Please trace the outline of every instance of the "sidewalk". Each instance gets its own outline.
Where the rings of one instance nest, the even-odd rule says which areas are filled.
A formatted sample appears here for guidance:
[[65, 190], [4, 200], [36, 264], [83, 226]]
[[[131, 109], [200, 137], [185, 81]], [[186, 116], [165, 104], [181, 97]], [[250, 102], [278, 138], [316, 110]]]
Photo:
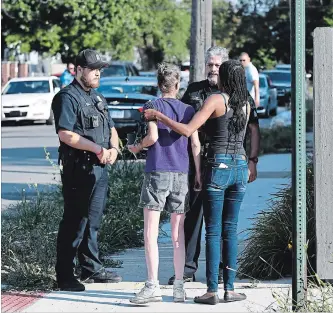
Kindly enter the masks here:
[[[203, 233], [202, 242], [202, 249], [199, 261], [199, 267], [196, 277], [196, 282], [186, 283], [187, 299], [185, 303], [173, 303], [172, 294], [172, 286], [167, 285], [168, 278], [173, 274], [172, 245], [169, 236], [160, 238], [160, 258], [159, 277], [163, 295], [163, 302], [137, 306], [132, 304], [128, 301], [143, 285], [146, 278], [146, 268], [143, 248], [135, 249], [129, 249], [111, 257], [115, 259], [123, 261], [122, 268], [116, 269], [123, 278], [123, 282], [116, 284], [92, 284], [86, 285], [86, 291], [81, 293], [75, 293], [55, 291], [44, 295], [44, 297], [36, 301], [29, 306], [21, 309], [20, 312], [204, 312], [249, 312], [268, 311], [270, 305], [274, 306], [275, 300], [272, 293], [286, 293], [290, 291], [291, 279], [283, 279], [275, 281], [262, 281], [255, 284], [249, 279], [237, 280], [235, 284], [236, 291], [246, 293], [247, 301], [228, 303], [222, 303], [214, 306], [194, 304], [193, 298], [205, 293], [206, 289], [205, 280], [205, 246]], [[251, 223], [250, 218], [259, 211], [267, 208], [267, 201], [276, 190], [282, 186], [290, 183], [291, 171], [291, 154], [280, 154], [278, 155], [266, 155], [261, 157], [258, 166], [258, 179], [253, 183], [249, 185], [239, 219], [239, 253], [244, 247], [243, 239], [245, 235], [242, 231], [249, 227]], [[170, 223], [163, 225], [163, 229], [168, 235], [170, 232]], [[219, 296], [223, 300], [223, 285], [220, 286]]]
[[[187, 299], [185, 303], [174, 303], [172, 296], [172, 286], [167, 286], [167, 281], [172, 273], [172, 245], [163, 243], [160, 247], [160, 268], [159, 275], [163, 298], [163, 302], [144, 305], [133, 305], [128, 301], [143, 285], [146, 278], [146, 270], [144, 260], [144, 249], [131, 249], [115, 257], [123, 261], [122, 267], [116, 271], [123, 276], [123, 282], [116, 284], [94, 284], [86, 285], [86, 291], [81, 293], [60, 292], [60, 291], [47, 294], [41, 299], [22, 311], [23, 312], [252, 312], [265, 311], [270, 305], [274, 305], [275, 301], [272, 294], [273, 290], [278, 293], [285, 293], [289, 290], [291, 281], [289, 279], [267, 282], [261, 282], [255, 286], [248, 280], [237, 280], [235, 285], [236, 291], [242, 292], [246, 294], [248, 299], [242, 302], [226, 303], [222, 303], [214, 306], [194, 304], [193, 299], [196, 296], [200, 296], [206, 292], [205, 277], [205, 260], [203, 255], [201, 258], [196, 282], [185, 284], [187, 295]], [[223, 285], [220, 286], [219, 296], [223, 299]]]

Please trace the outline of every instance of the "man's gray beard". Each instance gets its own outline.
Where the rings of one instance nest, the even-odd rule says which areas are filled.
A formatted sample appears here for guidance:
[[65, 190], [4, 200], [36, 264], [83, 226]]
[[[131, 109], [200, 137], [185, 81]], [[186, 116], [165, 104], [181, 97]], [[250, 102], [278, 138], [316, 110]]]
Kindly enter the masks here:
[[216, 86], [217, 86], [217, 81], [210, 80], [208, 77], [208, 79], [209, 85], [213, 87]]

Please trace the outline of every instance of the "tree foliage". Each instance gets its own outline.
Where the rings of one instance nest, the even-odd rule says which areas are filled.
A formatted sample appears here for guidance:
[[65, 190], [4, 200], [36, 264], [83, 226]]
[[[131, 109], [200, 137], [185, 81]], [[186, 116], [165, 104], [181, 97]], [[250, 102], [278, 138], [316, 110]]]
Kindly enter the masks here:
[[96, 49], [102, 52], [108, 52], [116, 59], [128, 59], [132, 57], [134, 47], [151, 48], [159, 51], [163, 58], [170, 59], [174, 58], [179, 59], [188, 53], [187, 48], [187, 41], [189, 36], [190, 18], [190, 12], [189, 7], [184, 7], [172, 0], [142, 0], [138, 1], [128, 0], [5, 0], [2, 4], [2, 44], [7, 47], [20, 47], [20, 52], [28, 52], [32, 50], [51, 55], [61, 53], [63, 57], [72, 57], [82, 49], [88, 47]]
[[[248, 52], [255, 64], [259, 67], [272, 68], [277, 62], [290, 63], [290, 12], [289, 1], [283, 0], [279, 1], [271, 0], [240, 0], [237, 6], [231, 4], [220, 0], [216, 0], [214, 4], [213, 17], [213, 38], [216, 43], [229, 48], [231, 57], [236, 57], [243, 51]], [[329, 27], [333, 25], [333, 5], [332, 0], [306, 0], [306, 64], [307, 70], [311, 70], [313, 65], [313, 32], [316, 27]]]
[[[191, 0], [177, 1], [173, 0], [29, 0], [3, 0], [2, 5], [2, 49], [10, 47], [14, 52], [18, 46], [21, 52], [28, 52], [33, 50], [50, 55], [61, 53], [64, 60], [73, 57], [79, 50], [89, 47], [108, 53], [115, 59], [129, 59], [133, 57], [134, 47], [138, 48], [146, 68], [154, 68], [157, 63], [163, 60], [178, 62], [187, 58], [190, 33], [191, 11]], [[237, 57], [243, 50], [249, 53], [256, 66], [270, 68], [279, 62], [290, 63], [290, 15], [289, 0], [239, 0], [235, 5], [235, 1], [213, 0], [213, 43], [229, 48], [231, 57]], [[313, 48], [313, 32], [316, 27], [333, 26], [333, 0], [306, 0], [306, 65], [308, 70], [312, 70]]]

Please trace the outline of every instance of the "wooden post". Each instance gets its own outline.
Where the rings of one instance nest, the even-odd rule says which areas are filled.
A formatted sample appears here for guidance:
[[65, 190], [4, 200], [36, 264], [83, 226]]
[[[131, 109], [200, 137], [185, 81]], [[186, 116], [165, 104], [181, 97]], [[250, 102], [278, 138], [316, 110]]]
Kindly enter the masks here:
[[192, 0], [191, 32], [191, 39], [190, 62], [190, 78], [189, 82], [199, 81], [205, 79], [205, 52], [211, 45], [212, 21], [212, 0]]
[[333, 280], [333, 206], [332, 202], [333, 188], [333, 140], [332, 136], [333, 132], [333, 116], [332, 112], [333, 104], [333, 28], [325, 27], [321, 28], [316, 28], [314, 32], [314, 133], [314, 177], [316, 221], [317, 271], [318, 276], [324, 280]]

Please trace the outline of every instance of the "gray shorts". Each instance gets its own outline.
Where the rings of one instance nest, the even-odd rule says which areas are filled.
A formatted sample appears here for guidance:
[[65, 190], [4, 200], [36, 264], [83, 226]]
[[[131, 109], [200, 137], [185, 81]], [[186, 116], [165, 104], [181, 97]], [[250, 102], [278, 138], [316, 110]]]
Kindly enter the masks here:
[[152, 172], [150, 173], [145, 173], [140, 200], [139, 207], [157, 211], [163, 211], [164, 207], [169, 213], [184, 213], [189, 210], [188, 189], [188, 173], [164, 172]]

